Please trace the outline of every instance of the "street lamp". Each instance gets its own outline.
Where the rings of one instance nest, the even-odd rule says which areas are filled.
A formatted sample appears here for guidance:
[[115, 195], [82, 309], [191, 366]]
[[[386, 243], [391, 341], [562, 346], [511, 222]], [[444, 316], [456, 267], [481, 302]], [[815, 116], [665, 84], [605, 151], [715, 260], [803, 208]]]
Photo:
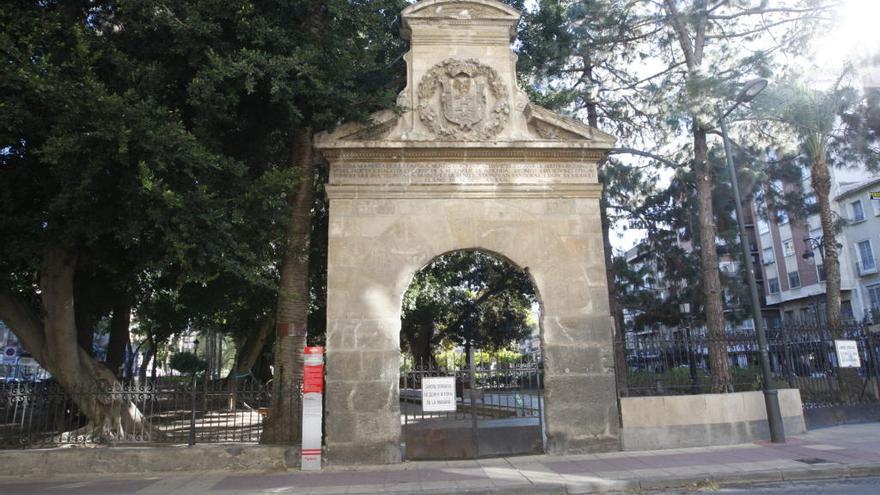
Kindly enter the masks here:
[[769, 355], [769, 348], [761, 310], [760, 299], [755, 279], [753, 262], [743, 220], [742, 202], [739, 187], [736, 169], [732, 159], [731, 148], [725, 118], [740, 105], [751, 101], [766, 88], [768, 82], [762, 78], [746, 83], [736, 98], [736, 103], [719, 117], [719, 121], [724, 147], [726, 161], [730, 172], [735, 201], [736, 218], [750, 293], [753, 318], [759, 343], [764, 397], [772, 443], [785, 443], [785, 437], [784, 428], [779, 404], [778, 391], [773, 387]]

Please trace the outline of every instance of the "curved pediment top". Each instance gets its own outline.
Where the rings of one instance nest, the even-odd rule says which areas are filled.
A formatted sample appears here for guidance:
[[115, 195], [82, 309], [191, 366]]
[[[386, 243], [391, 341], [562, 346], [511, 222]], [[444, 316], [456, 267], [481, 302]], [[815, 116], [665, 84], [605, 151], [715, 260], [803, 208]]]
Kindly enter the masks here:
[[440, 19], [444, 18], [459, 19], [474, 19], [485, 18], [518, 21], [520, 17], [520, 12], [502, 3], [492, 0], [423, 0], [402, 10], [402, 18], [427, 18]]
[[491, 0], [424, 0], [402, 10], [403, 25], [401, 33], [404, 38], [410, 40], [412, 33], [412, 24], [419, 23], [431, 23], [465, 25], [473, 23], [497, 23], [507, 27], [511, 39], [515, 37], [515, 28], [521, 16], [519, 11], [499, 2]]

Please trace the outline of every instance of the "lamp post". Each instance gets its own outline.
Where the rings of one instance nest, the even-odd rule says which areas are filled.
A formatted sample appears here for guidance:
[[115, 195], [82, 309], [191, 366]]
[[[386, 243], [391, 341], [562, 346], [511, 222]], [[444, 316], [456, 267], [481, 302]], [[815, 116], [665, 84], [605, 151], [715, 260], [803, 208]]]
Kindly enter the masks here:
[[764, 323], [761, 314], [761, 306], [754, 273], [754, 268], [748, 238], [746, 234], [737, 174], [732, 158], [731, 149], [725, 118], [741, 104], [749, 102], [765, 89], [768, 83], [763, 78], [747, 83], [737, 96], [735, 104], [719, 117], [719, 121], [724, 147], [726, 161], [730, 172], [735, 202], [736, 217], [751, 299], [752, 312], [760, 350], [760, 357], [763, 381], [763, 390], [771, 439], [772, 443], [785, 443], [785, 436], [779, 403], [778, 394], [772, 383], [772, 374], [770, 366], [769, 349]]

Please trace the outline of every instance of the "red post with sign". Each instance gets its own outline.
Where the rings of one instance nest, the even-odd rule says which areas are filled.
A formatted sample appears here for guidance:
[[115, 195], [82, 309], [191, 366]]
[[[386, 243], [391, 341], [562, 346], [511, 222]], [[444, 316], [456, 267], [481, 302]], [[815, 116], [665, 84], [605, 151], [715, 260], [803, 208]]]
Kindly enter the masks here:
[[301, 470], [320, 470], [322, 459], [322, 402], [324, 386], [323, 376], [324, 372], [323, 355], [324, 351], [323, 347], [305, 347], [304, 352], [304, 360], [302, 426]]

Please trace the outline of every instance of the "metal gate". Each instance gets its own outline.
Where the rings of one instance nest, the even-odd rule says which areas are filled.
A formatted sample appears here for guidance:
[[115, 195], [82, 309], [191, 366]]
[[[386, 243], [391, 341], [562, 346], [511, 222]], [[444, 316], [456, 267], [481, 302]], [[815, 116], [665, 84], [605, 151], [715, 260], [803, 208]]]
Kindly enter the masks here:
[[[402, 361], [400, 386], [401, 416], [404, 441], [404, 454], [406, 459], [466, 459], [507, 455], [544, 453], [543, 387], [543, 366], [539, 355], [529, 355], [511, 362], [489, 361], [483, 354], [472, 351], [449, 357], [445, 362], [414, 363], [411, 359]], [[449, 377], [455, 380], [455, 411], [427, 412], [423, 407], [423, 382], [425, 377]]]

